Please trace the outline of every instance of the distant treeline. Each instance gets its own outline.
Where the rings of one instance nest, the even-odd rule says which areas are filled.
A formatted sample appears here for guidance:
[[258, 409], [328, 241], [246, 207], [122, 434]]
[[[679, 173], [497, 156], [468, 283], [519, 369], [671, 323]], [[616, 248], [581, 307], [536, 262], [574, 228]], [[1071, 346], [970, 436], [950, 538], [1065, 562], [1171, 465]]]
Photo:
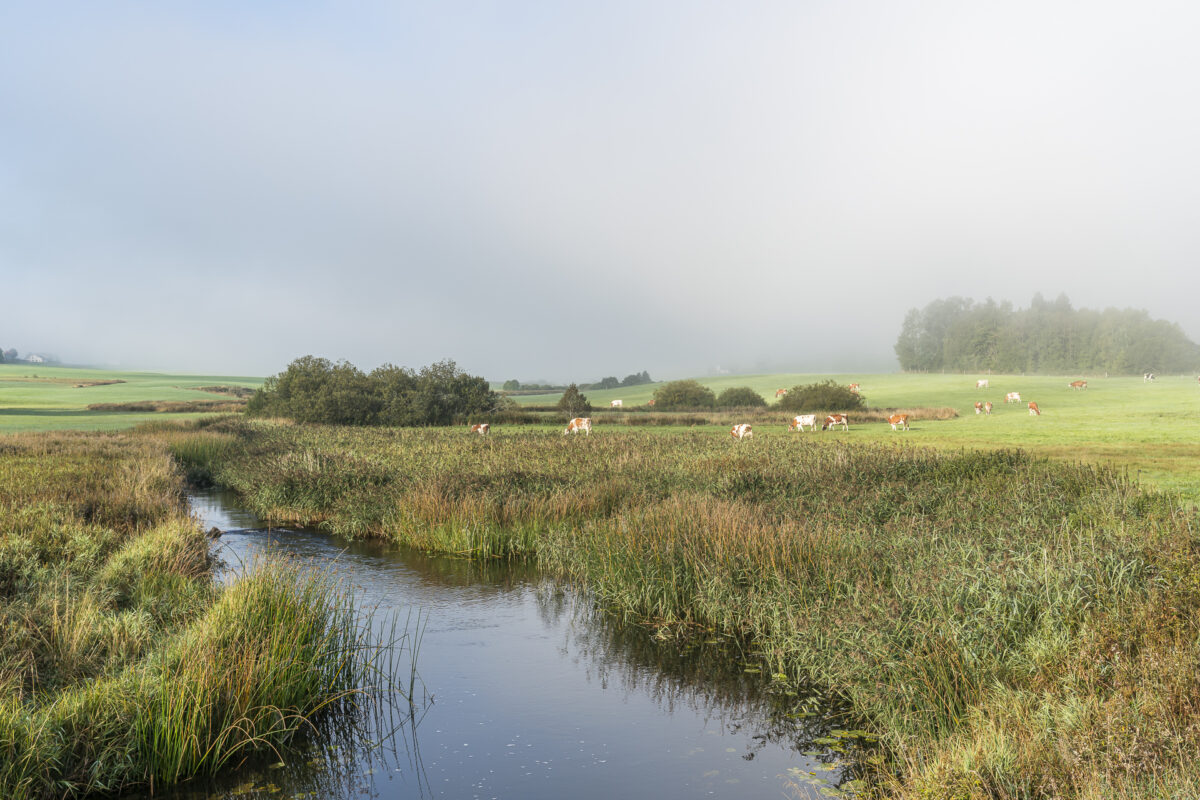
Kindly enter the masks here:
[[[604, 390], [648, 384], [654, 382], [647, 371], [627, 375], [623, 380], [613, 376], [605, 377], [594, 383], [578, 384], [577, 388], [584, 390]], [[533, 393], [555, 391], [566, 391], [567, 385], [538, 384], [534, 383], [522, 383], [514, 378], [505, 382], [502, 386], [502, 390], [506, 392]]]
[[979, 302], [957, 296], [933, 301], [922, 309], [910, 309], [894, 348], [903, 371], [1057, 373], [1104, 372], [1134, 374], [1145, 372], [1191, 372], [1200, 367], [1200, 346], [1190, 340], [1176, 323], [1152, 319], [1145, 310], [1111, 308], [1101, 311], [1073, 308], [1065, 294], [1050, 302], [1037, 294], [1028, 309], [1014, 309], [1011, 303]]
[[367, 374], [348, 362], [335, 362], [309, 355], [295, 360], [281, 374], [268, 378], [247, 404], [247, 413], [256, 416], [282, 417], [301, 422], [353, 425], [419, 426], [455, 424], [464, 421], [471, 415], [488, 413], [496, 409], [501, 400], [484, 378], [469, 375], [458, 369], [454, 361], [446, 360], [415, 370], [386, 364]]

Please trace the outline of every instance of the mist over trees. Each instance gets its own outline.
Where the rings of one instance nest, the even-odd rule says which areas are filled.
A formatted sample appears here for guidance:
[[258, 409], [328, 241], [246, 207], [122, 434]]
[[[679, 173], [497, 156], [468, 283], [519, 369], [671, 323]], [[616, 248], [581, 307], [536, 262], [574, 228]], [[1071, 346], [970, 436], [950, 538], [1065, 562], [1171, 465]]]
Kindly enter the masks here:
[[309, 355], [295, 360], [282, 372], [267, 379], [248, 402], [247, 413], [253, 416], [281, 417], [301, 422], [354, 425], [418, 426], [447, 425], [465, 421], [471, 415], [492, 412], [501, 401], [484, 378], [470, 375], [458, 369], [454, 361], [446, 360], [415, 370], [386, 364], [367, 374], [348, 362], [334, 362]]
[[1073, 308], [1065, 294], [1050, 302], [1037, 293], [1027, 309], [1016, 309], [1008, 302], [997, 303], [990, 298], [982, 302], [960, 297], [937, 299], [921, 309], [909, 310], [894, 348], [903, 371], [999, 372], [1056, 374], [1086, 372], [1137, 374], [1147, 371], [1168, 372], [1194, 372], [1200, 365], [1200, 346], [1189, 340], [1177, 323], [1152, 319], [1146, 310], [1109, 308], [1102, 311]]

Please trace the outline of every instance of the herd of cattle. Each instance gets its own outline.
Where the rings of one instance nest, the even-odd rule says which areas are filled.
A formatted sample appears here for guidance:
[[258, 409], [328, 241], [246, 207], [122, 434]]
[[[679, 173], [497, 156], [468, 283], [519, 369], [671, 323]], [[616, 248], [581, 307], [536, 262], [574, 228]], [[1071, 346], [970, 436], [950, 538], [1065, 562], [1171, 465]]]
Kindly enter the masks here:
[[[818, 414], [796, 415], [789, 424], [788, 431], [817, 430]], [[563, 436], [582, 432], [589, 436], [592, 428], [592, 418], [580, 417], [571, 420], [563, 432]], [[842, 413], [835, 413], [824, 416], [820, 430], [832, 429], [839, 426], [848, 432], [848, 416]], [[893, 430], [909, 430], [909, 415], [905, 413], [893, 413], [886, 418]], [[730, 433], [732, 437], [739, 440], [753, 437], [753, 427], [749, 424], [743, 423], [732, 426]], [[976, 401], [973, 406], [976, 414], [991, 415], [993, 408], [992, 401]], [[469, 431], [486, 436], [490, 429], [489, 423], [472, 424]], [[1005, 404], [1022, 403], [1020, 392], [1008, 392], [1005, 396]], [[1036, 401], [1028, 401], [1027, 406], [1030, 416], [1041, 416], [1041, 411]], [[1087, 390], [1087, 380], [1077, 380], [1068, 384], [1068, 388], [1074, 390]], [[978, 379], [976, 383], [976, 389], [989, 389], [990, 379]], [[858, 395], [861, 387], [858, 383], [851, 383], [848, 389]], [[1154, 382], [1155, 374], [1147, 372], [1143, 377], [1145, 382]], [[623, 400], [612, 400], [611, 408], [623, 408]], [[776, 399], [788, 394], [788, 389], [777, 389]], [[652, 399], [648, 405], [655, 405]]]

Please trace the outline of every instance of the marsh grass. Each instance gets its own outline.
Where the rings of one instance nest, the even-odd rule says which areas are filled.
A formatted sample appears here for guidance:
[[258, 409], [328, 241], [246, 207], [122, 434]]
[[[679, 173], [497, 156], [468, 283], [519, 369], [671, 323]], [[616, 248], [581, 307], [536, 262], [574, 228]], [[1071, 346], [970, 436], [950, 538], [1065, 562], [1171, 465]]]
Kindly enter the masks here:
[[1200, 544], [1194, 518], [1172, 495], [1145, 490], [1124, 474], [1095, 465], [1062, 463], [1007, 449], [951, 453], [823, 436], [782, 436], [738, 443], [702, 430], [615, 433], [571, 440], [540, 430], [483, 439], [452, 431], [390, 431], [222, 422], [201, 433], [237, 442], [207, 464], [215, 481], [235, 489], [260, 516], [321, 525], [340, 535], [385, 537], [424, 549], [482, 558], [521, 558], [586, 589], [607, 609], [681, 640], [713, 629], [751, 644], [774, 672], [817, 684], [846, 698], [881, 736], [883, 759], [865, 765], [875, 791], [898, 797], [996, 798], [1096, 797], [1108, 790], [1139, 798], [1188, 784], [1200, 754], [1200, 578]]
[[[13, 436], [0, 440], [0, 797], [16, 800], [114, 792], [134, 784], [158, 786], [229, 767], [259, 749], [281, 747], [323, 714], [347, 707], [368, 680], [380, 653], [345, 588], [279, 557], [264, 561], [225, 590], [214, 584], [208, 540], [185, 510], [181, 476], [164, 443], [143, 437], [60, 434]], [[179, 445], [195, 458], [211, 457], [226, 444], [219, 437], [199, 443], [183, 438]]]

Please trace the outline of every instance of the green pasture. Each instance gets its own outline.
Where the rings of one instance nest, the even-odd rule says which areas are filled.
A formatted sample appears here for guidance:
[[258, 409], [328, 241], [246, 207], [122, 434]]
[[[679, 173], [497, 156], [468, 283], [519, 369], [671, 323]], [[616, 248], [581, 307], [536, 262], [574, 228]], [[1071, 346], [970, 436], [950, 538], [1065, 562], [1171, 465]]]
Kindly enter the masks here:
[[[220, 385], [258, 387], [263, 379], [251, 377], [132, 372], [25, 364], [0, 364], [0, 433], [45, 430], [113, 430], [127, 428], [163, 414], [86, 410], [89, 405], [99, 403], [125, 403], [141, 401], [191, 401], [216, 399], [219, 395], [197, 391], [197, 387]], [[172, 420], [194, 418], [199, 414], [171, 414]], [[108, 385], [87, 385], [92, 381], [114, 381], [125, 381]]]
[[[727, 376], [698, 379], [717, 393], [734, 386], [750, 386], [774, 404], [775, 389], [832, 379], [840, 383], [857, 382], [868, 406], [883, 408], [953, 407], [961, 416], [950, 420], [915, 422], [908, 432], [894, 432], [884, 423], [855, 424], [852, 413], [849, 432], [788, 433], [785, 422], [769, 423], [747, 417], [755, 426], [755, 438], [778, 436], [842, 436], [860, 440], [889, 440], [944, 449], [1003, 448], [1018, 447], [1063, 460], [1115, 464], [1142, 481], [1177, 491], [1193, 502], [1200, 502], [1200, 387], [1194, 375], [1159, 376], [1153, 383], [1145, 383], [1141, 377], [902, 374], [780, 374]], [[615, 399], [622, 399], [626, 408], [645, 404], [652, 396], [656, 384], [585, 393], [598, 412]], [[555, 403], [558, 395], [517, 397], [521, 404]], [[990, 400], [994, 406], [991, 416], [974, 414], [973, 403]], [[1021, 393], [1021, 403], [1005, 404], [1004, 397], [1010, 390]], [[1087, 390], [1071, 390], [1067, 384], [1080, 378], [1088, 380]], [[1026, 403], [1036, 400], [1043, 415], [1030, 417]], [[974, 382], [980, 377], [990, 380], [988, 389], [977, 390]], [[603, 425], [598, 418], [595, 433], [603, 433]], [[724, 433], [724, 426], [713, 426], [711, 431]]]

